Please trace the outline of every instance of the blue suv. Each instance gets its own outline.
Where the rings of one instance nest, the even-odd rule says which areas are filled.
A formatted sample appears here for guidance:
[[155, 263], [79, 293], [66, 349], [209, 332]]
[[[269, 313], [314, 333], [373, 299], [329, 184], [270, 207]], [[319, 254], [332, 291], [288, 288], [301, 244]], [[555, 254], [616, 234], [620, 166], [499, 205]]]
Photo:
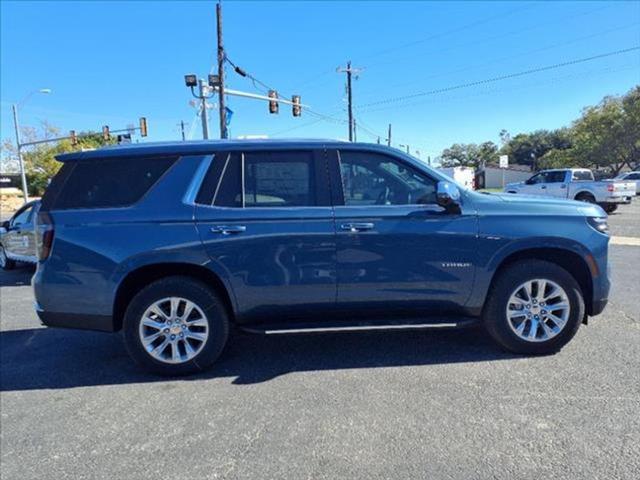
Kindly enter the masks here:
[[63, 165], [43, 197], [37, 225], [39, 260], [33, 283], [38, 315], [46, 326], [123, 332], [127, 349], [136, 361], [159, 374], [179, 375], [208, 368], [221, 354], [232, 328], [260, 334], [460, 327], [481, 323], [500, 345], [513, 352], [538, 355], [557, 351], [573, 337], [581, 323], [604, 310], [609, 293], [607, 217], [600, 207], [574, 201], [478, 193], [466, 190], [412, 157], [384, 146], [330, 141], [278, 140], [162, 143], [113, 147], [58, 156]]

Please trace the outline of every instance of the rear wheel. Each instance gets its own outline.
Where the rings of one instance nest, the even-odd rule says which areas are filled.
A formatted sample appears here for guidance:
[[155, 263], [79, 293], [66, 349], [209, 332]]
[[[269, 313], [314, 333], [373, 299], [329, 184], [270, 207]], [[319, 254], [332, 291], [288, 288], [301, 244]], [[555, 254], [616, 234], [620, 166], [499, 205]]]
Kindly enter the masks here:
[[596, 203], [596, 199], [595, 198], [592, 194], [588, 193], [579, 193], [575, 198], [575, 200], [584, 202], [589, 203]]
[[503, 271], [495, 281], [488, 299], [484, 314], [484, 324], [488, 332], [501, 346], [513, 352], [525, 354], [546, 354], [556, 352], [572, 339], [579, 327], [585, 312], [584, 302], [581, 290], [575, 279], [564, 269], [552, 263], [539, 260], [528, 260], [513, 264]]
[[16, 267], [15, 266], [16, 264], [14, 260], [8, 258], [5, 249], [3, 245], [0, 245], [0, 267], [4, 270], [11, 270]]
[[130, 354], [139, 364], [156, 373], [163, 375], [184, 375], [204, 370], [212, 365], [222, 352], [227, 340], [229, 328], [228, 317], [224, 305], [214, 292], [204, 284], [188, 277], [175, 276], [159, 280], [147, 286], [134, 297], [126, 311], [124, 322], [125, 343]]

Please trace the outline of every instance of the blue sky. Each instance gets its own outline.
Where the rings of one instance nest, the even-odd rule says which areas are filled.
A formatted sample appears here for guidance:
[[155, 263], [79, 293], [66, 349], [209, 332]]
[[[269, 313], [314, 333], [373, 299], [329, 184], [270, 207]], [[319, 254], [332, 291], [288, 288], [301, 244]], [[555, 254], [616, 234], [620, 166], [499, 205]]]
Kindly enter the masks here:
[[[280, 115], [269, 115], [265, 103], [236, 98], [227, 101], [234, 112], [230, 135], [265, 134], [274, 137], [347, 137], [344, 75], [335, 71], [349, 59], [363, 70], [353, 85], [357, 121], [368, 130], [358, 129], [358, 140], [375, 141], [377, 135], [385, 136], [388, 123], [393, 123], [394, 144], [408, 144], [423, 157], [434, 156], [454, 142], [498, 141], [498, 132], [503, 128], [512, 133], [568, 125], [586, 105], [597, 103], [605, 94], [621, 94], [640, 83], [640, 50], [501, 81], [416, 97], [410, 100], [371, 105], [382, 100], [455, 86], [640, 45], [640, 2], [223, 2], [226, 49], [229, 58], [283, 95], [300, 94], [303, 102], [330, 119], [322, 120], [306, 111], [301, 118], [292, 118], [289, 107], [281, 107]], [[215, 60], [215, 5], [214, 1], [187, 2], [51, 2], [1, 1], [1, 137], [13, 138], [10, 105], [36, 88], [52, 88], [52, 95], [33, 95], [20, 109], [22, 124], [35, 125], [44, 119], [66, 131], [124, 127], [141, 116], [149, 117], [149, 141], [179, 139], [179, 122], [183, 120], [196, 139], [202, 134], [182, 76], [186, 73], [208, 74]], [[228, 87], [258, 93], [249, 81], [228, 70]], [[216, 110], [212, 111], [212, 131], [217, 134]]]

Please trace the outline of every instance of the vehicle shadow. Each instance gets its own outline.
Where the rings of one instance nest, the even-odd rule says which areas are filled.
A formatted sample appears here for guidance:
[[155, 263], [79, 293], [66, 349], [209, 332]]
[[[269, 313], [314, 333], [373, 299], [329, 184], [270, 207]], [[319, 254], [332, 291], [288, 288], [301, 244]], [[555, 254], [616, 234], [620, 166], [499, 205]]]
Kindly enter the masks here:
[[0, 287], [22, 286], [26, 286], [30, 285], [31, 279], [35, 272], [35, 267], [28, 264], [17, 264], [14, 270], [1, 271], [0, 276]]
[[437, 364], [502, 360], [515, 357], [498, 349], [480, 328], [455, 331], [391, 332], [352, 333], [316, 335], [264, 336], [238, 333], [232, 337], [223, 355], [211, 370], [194, 376], [172, 379], [148, 374], [130, 360], [119, 335], [58, 329], [36, 328], [0, 332], [0, 391], [14, 391], [152, 382], [205, 380], [215, 378], [233, 378], [232, 384], [241, 385], [261, 383], [291, 372], [406, 366], [425, 366]]

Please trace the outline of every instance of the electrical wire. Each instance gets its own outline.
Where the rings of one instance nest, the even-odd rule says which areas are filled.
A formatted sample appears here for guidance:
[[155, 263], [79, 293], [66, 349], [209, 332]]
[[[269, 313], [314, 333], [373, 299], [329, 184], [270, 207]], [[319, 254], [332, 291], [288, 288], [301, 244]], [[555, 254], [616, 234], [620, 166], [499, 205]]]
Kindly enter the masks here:
[[496, 82], [551, 70], [583, 63], [599, 59], [623, 54], [638, 50], [640, 50], [640, 46], [636, 46], [627, 48], [572, 60], [512, 73], [475, 81], [432, 90], [426, 91], [400, 96], [388, 98], [360, 105], [360, 108], [366, 110], [370, 107], [384, 104], [401, 102], [405, 100], [409, 100], [420, 97], [430, 95]]

